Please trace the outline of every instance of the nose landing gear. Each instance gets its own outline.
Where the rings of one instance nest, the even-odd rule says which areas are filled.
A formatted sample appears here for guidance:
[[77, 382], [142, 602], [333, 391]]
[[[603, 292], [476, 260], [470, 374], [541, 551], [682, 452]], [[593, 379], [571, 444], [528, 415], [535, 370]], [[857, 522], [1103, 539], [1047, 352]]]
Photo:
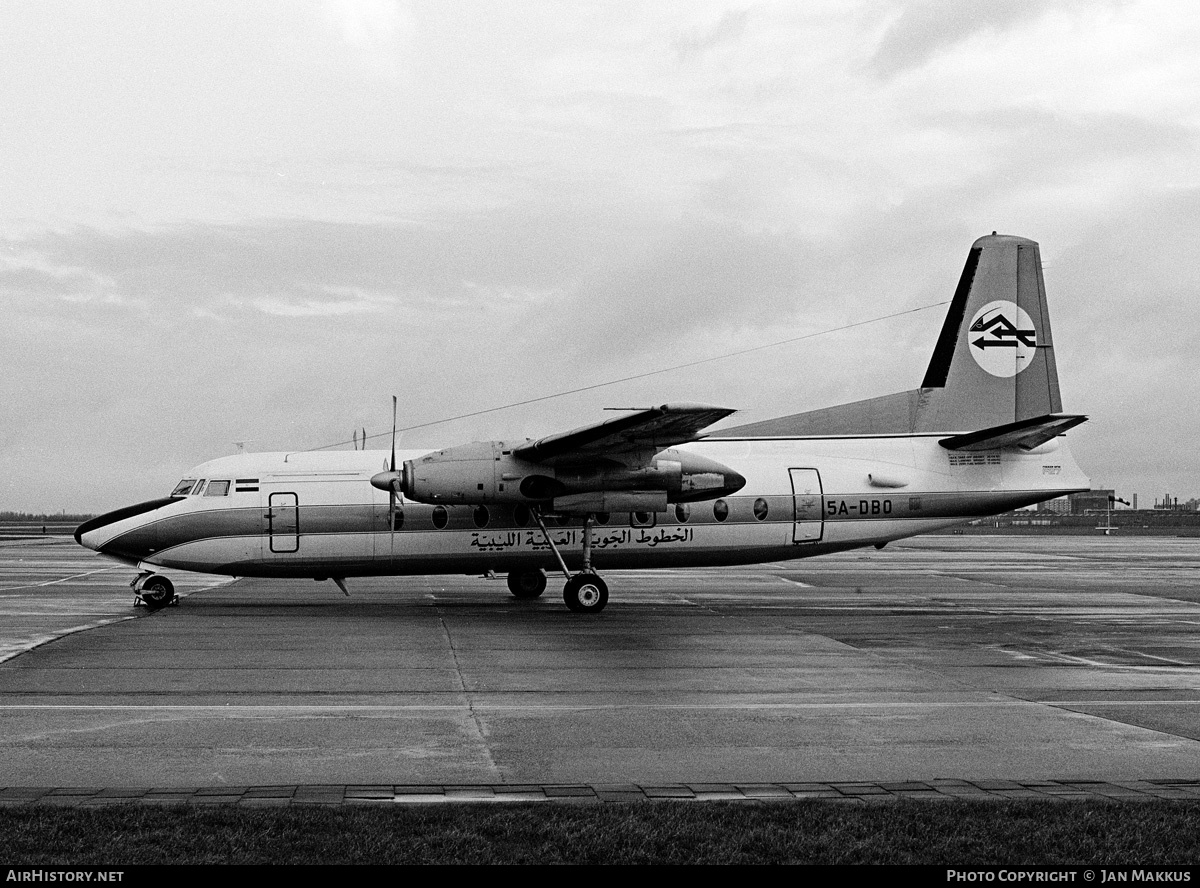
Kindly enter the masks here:
[[155, 611], [174, 603], [177, 599], [173, 585], [167, 578], [160, 575], [145, 572], [138, 575], [130, 584], [135, 596], [134, 606], [145, 606], [151, 611]]

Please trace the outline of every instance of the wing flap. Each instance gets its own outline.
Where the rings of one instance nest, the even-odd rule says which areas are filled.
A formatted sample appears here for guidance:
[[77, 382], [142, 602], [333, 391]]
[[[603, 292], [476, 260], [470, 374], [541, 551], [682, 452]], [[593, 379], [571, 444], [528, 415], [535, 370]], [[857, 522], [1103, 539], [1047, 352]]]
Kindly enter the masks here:
[[731, 409], [708, 405], [680, 403], [662, 405], [573, 430], [544, 437], [514, 450], [514, 456], [533, 462], [546, 462], [564, 458], [583, 460], [648, 449], [658, 450], [696, 439], [701, 430], [735, 412]]
[[942, 439], [938, 443], [947, 450], [962, 451], [977, 451], [1016, 446], [1026, 450], [1030, 450], [1047, 442], [1086, 421], [1088, 417], [1083, 415], [1049, 414]]

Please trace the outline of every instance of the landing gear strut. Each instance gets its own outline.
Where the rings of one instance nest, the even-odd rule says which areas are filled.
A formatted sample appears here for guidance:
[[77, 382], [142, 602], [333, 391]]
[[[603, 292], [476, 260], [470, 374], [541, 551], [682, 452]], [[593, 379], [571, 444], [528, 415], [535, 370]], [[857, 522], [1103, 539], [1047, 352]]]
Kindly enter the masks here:
[[[589, 513], [584, 524], [583, 535], [583, 568], [581, 572], [571, 575], [560, 552], [550, 536], [538, 509], [534, 508], [530, 511], [541, 529], [545, 539], [558, 561], [566, 581], [563, 593], [564, 600], [569, 610], [578, 613], [597, 613], [604, 608], [608, 600], [608, 589], [606, 584], [591, 567], [591, 532], [595, 522], [594, 515]], [[512, 577], [510, 573], [510, 588], [512, 588]]]
[[173, 584], [165, 577], [146, 572], [138, 575], [130, 585], [135, 595], [135, 606], [142, 605], [154, 612], [173, 603], [177, 600]]

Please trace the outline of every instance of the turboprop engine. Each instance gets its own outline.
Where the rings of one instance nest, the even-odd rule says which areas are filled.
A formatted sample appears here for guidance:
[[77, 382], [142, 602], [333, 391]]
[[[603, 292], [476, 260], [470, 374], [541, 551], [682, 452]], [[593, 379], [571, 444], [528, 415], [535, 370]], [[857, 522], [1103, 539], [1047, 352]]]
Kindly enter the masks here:
[[644, 461], [618, 461], [614, 459], [544, 463], [521, 459], [513, 451], [527, 441], [514, 445], [501, 441], [471, 443], [439, 451], [404, 463], [401, 471], [383, 471], [370, 480], [378, 489], [398, 491], [411, 500], [432, 504], [551, 503], [556, 512], [626, 511], [664, 511], [669, 503], [715, 499], [742, 489], [746, 480], [737, 472], [713, 460], [671, 448], [657, 452]]

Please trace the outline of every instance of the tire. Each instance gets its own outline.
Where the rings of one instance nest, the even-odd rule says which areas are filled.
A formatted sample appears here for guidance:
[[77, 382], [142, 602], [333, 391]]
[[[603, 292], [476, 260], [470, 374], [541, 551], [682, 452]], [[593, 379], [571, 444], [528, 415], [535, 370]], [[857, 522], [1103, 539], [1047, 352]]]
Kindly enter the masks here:
[[169, 605], [174, 602], [176, 597], [173, 586], [169, 580], [161, 576], [153, 576], [145, 582], [139, 593], [142, 600], [150, 610], [156, 610]]
[[507, 585], [513, 596], [519, 599], [534, 599], [542, 595], [547, 586], [547, 579], [544, 571], [537, 569], [511, 570], [507, 576]]
[[565, 585], [563, 595], [566, 605], [572, 612], [581, 613], [597, 613], [604, 608], [608, 600], [608, 591], [606, 583], [597, 575], [593, 573], [579, 573], [570, 578]]

